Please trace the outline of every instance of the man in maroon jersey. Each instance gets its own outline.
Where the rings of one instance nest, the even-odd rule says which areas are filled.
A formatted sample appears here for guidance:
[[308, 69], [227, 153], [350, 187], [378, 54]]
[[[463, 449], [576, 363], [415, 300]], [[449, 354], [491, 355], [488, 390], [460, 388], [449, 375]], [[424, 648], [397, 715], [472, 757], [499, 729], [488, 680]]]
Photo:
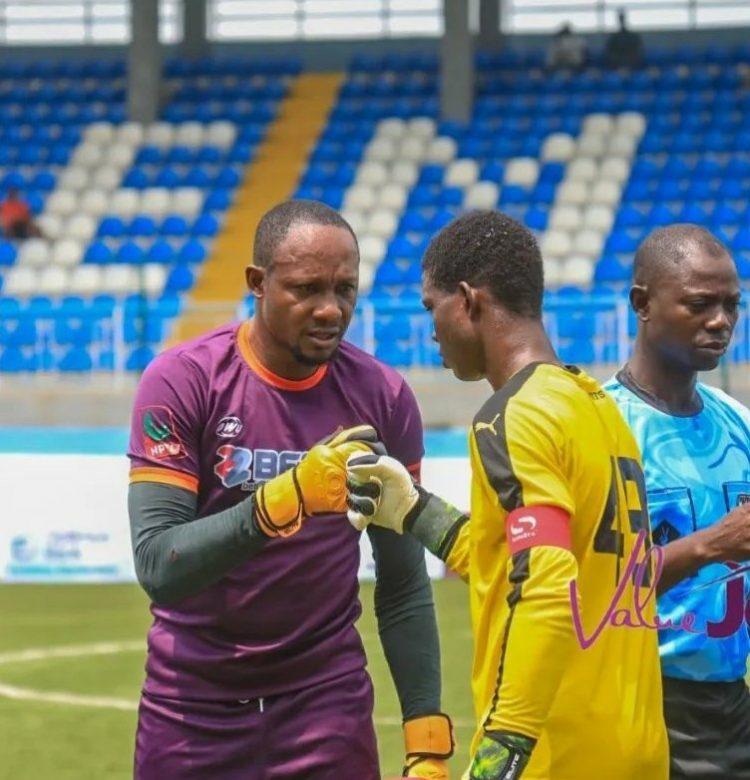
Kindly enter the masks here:
[[[258, 226], [247, 283], [256, 300], [256, 315], [244, 323], [227, 325], [163, 353], [145, 371], [135, 401], [129, 454], [132, 468], [129, 504], [136, 571], [154, 604], [136, 743], [135, 772], [137, 780], [197, 778], [214, 780], [375, 779], [380, 777], [372, 717], [373, 693], [361, 640], [354, 625], [360, 613], [358, 594], [359, 535], [345, 519], [344, 463], [352, 448], [370, 446], [376, 437], [417, 477], [423, 452], [421, 419], [413, 394], [398, 373], [342, 340], [356, 303], [359, 255], [352, 228], [334, 211], [314, 201], [288, 201], [267, 212]], [[422, 548], [414, 539], [374, 527], [368, 530], [376, 559], [375, 607], [382, 642], [402, 706], [406, 747], [405, 776], [445, 779], [452, 748], [450, 721], [440, 713], [439, 647], [431, 591]], [[326, 445], [315, 444], [340, 429], [346, 429]]]

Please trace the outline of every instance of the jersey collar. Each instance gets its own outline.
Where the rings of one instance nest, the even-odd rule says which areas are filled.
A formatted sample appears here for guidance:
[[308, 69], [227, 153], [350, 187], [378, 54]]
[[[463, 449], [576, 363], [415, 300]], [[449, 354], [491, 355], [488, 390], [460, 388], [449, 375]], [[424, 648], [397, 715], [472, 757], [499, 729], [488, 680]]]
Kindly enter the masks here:
[[237, 344], [241, 357], [250, 369], [264, 382], [278, 389], [295, 392], [306, 391], [318, 385], [326, 375], [328, 368], [327, 364], [320, 365], [312, 375], [304, 379], [294, 380], [279, 376], [263, 365], [251, 347], [249, 338], [250, 326], [250, 320], [245, 320], [239, 327], [237, 331]]

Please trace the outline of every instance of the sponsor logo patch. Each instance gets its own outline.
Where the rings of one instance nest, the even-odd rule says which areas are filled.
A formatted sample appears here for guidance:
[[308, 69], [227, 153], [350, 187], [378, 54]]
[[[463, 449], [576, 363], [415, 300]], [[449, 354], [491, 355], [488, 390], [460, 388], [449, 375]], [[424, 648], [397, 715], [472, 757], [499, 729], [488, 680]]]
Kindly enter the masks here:
[[275, 477], [293, 467], [303, 456], [305, 452], [293, 451], [280, 451], [259, 448], [253, 450], [228, 444], [219, 447], [217, 451], [218, 462], [214, 467], [214, 472], [219, 478], [223, 486], [229, 488], [239, 487], [243, 490], [250, 491], [259, 483], [264, 482]]
[[166, 407], [160, 406], [152, 406], [141, 409], [141, 425], [143, 437], [143, 444], [146, 456], [153, 459], [181, 458], [186, 455], [183, 445], [177, 433], [172, 411]]
[[243, 423], [237, 416], [224, 416], [219, 422], [216, 429], [216, 434], [222, 438], [231, 438], [241, 433], [243, 429]]

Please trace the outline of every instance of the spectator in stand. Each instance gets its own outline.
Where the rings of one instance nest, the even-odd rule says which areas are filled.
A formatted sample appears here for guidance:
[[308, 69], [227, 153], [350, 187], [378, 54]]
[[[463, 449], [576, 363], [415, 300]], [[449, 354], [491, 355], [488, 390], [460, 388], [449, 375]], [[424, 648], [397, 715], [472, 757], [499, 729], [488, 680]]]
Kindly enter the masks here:
[[604, 57], [606, 66], [612, 68], [626, 68], [633, 69], [641, 67], [644, 61], [643, 41], [640, 35], [627, 28], [625, 11], [621, 9], [618, 13], [619, 25], [619, 30], [613, 33], [608, 37], [605, 48]]
[[588, 56], [586, 43], [581, 36], [574, 33], [570, 24], [566, 22], [554, 36], [547, 57], [547, 67], [551, 70], [579, 70], [585, 66]]
[[9, 188], [5, 199], [0, 206], [0, 223], [4, 236], [11, 239], [23, 239], [41, 236], [41, 231], [34, 221], [28, 204], [21, 198], [17, 189]]

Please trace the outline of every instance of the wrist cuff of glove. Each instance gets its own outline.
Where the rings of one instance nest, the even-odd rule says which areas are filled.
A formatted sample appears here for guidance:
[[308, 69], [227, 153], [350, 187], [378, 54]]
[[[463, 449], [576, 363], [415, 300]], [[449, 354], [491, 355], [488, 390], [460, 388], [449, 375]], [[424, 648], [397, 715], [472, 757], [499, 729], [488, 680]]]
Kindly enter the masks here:
[[298, 482], [295, 467], [261, 485], [255, 492], [254, 498], [253, 517], [255, 524], [262, 533], [270, 538], [291, 536], [300, 529], [304, 510], [301, 491]]
[[426, 758], [447, 759], [452, 756], [455, 748], [452, 723], [450, 717], [442, 712], [436, 714], [420, 716], [405, 721], [403, 725], [407, 763], [414, 758]]

